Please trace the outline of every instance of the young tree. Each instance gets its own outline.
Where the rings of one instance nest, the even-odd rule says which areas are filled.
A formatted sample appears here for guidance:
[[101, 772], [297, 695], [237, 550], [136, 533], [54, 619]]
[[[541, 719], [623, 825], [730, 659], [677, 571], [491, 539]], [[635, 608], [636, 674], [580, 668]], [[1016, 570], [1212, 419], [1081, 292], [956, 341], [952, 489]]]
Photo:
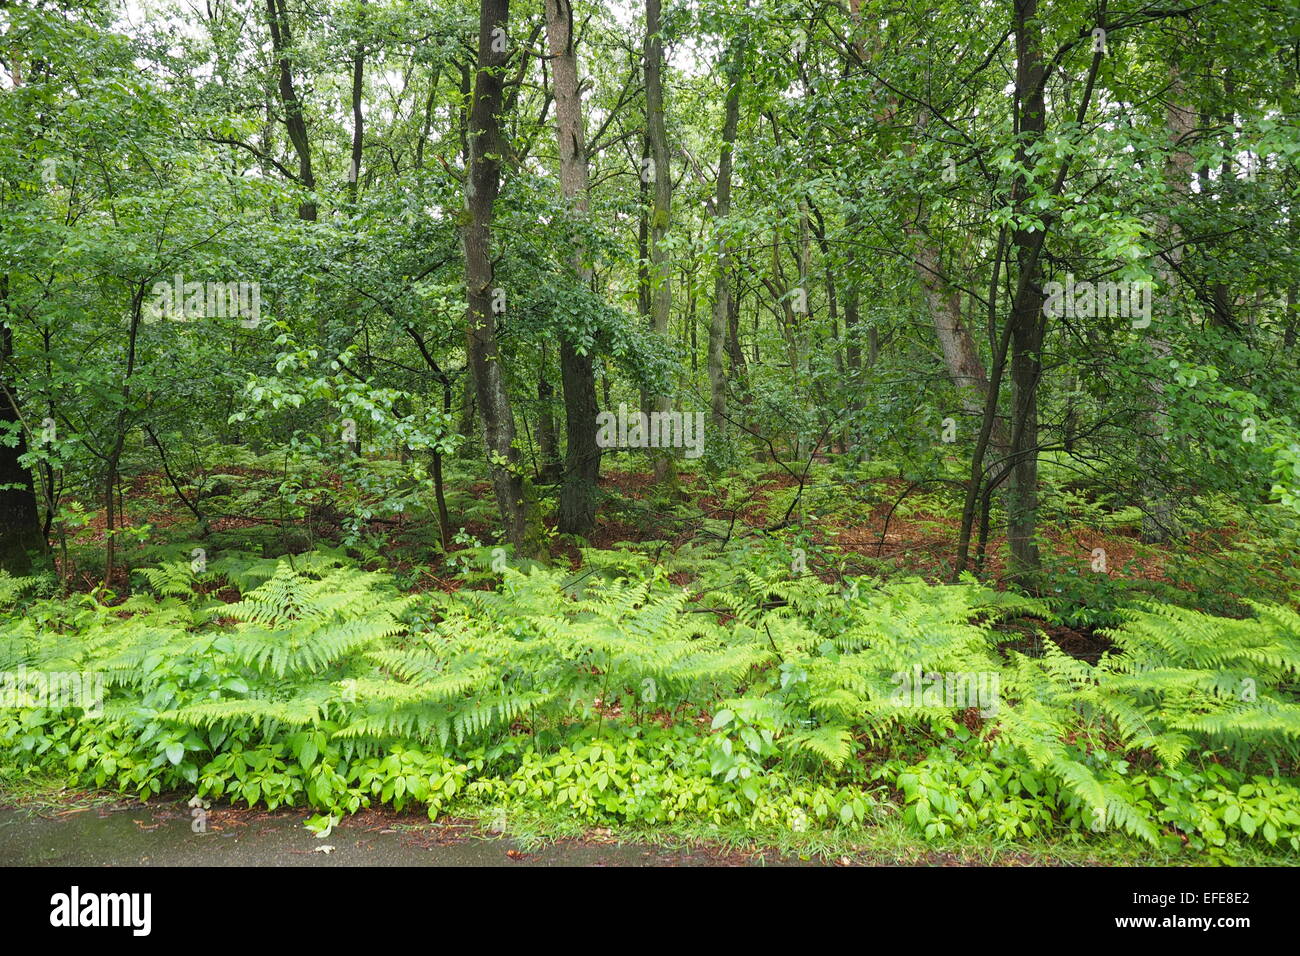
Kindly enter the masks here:
[[748, 24], [743, 24], [738, 35], [730, 42], [723, 73], [726, 85], [722, 138], [713, 211], [718, 237], [718, 245], [713, 306], [709, 326], [707, 365], [712, 426], [718, 435], [724, 434], [727, 420], [727, 386], [724, 362], [727, 328], [731, 307], [730, 273], [732, 261], [731, 242], [726, 232], [729, 227], [727, 219], [731, 212], [733, 155], [739, 121], [740, 93], [748, 35]]
[[[651, 323], [655, 333], [668, 339], [672, 303], [671, 269], [666, 241], [670, 221], [672, 184], [666, 129], [663, 84], [664, 61], [660, 14], [660, 0], [646, 0], [646, 23], [643, 53], [646, 91], [646, 135], [649, 148], [650, 169], [642, 172], [644, 177], [648, 172], [653, 178], [653, 198], [649, 226], [649, 270]], [[672, 456], [661, 451], [654, 459], [654, 480], [661, 483], [676, 478]], [[653, 411], [668, 412], [672, 405], [668, 395], [656, 395], [652, 397]]]

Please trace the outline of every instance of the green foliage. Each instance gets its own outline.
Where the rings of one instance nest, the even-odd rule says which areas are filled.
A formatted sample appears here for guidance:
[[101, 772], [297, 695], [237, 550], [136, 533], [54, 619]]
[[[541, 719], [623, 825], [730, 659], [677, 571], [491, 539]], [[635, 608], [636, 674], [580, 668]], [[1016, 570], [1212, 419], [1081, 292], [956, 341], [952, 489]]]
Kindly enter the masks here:
[[16, 609], [25, 597], [30, 597], [49, 586], [50, 582], [47, 577], [34, 575], [16, 577], [0, 568], [0, 610], [10, 611]]
[[1142, 596], [1144, 583], [1124, 575], [1124, 569], [1116, 568], [1114, 574], [1090, 570], [1088, 565], [1068, 558], [1060, 559], [1049, 556], [1044, 561], [1044, 574], [1039, 589], [1053, 613], [1053, 620], [1073, 628], [1082, 629], [1102, 628], [1117, 625], [1122, 620], [1120, 609]]
[[[1179, 832], [1206, 848], [1246, 839], [1295, 848], [1300, 835], [1296, 786], [1277, 771], [1296, 760], [1300, 719], [1293, 686], [1300, 662], [1300, 616], [1283, 606], [1259, 605], [1249, 619], [1232, 620], [1153, 603], [1122, 611], [1112, 650], [1095, 666], [1068, 657], [1046, 641], [1043, 656], [1001, 655], [1001, 622], [1051, 615], [1044, 603], [967, 582], [950, 586], [859, 579], [843, 590], [742, 551], [704, 576], [727, 583], [690, 592], [669, 582], [667, 569], [629, 552], [586, 552], [589, 573], [505, 568], [495, 589], [412, 595], [399, 592], [388, 575], [360, 570], [334, 555], [308, 554], [277, 562], [225, 556], [186, 582], [187, 566], [171, 563], [144, 575], [158, 591], [113, 607], [92, 597], [31, 602], [27, 615], [0, 625], [4, 670], [91, 671], [103, 675], [103, 707], [72, 701], [0, 711], [0, 747], [13, 768], [55, 770], [82, 786], [112, 786], [147, 796], [182, 787], [258, 806], [306, 805], [334, 816], [381, 803], [425, 805], [432, 816], [452, 807], [526, 806], [567, 813], [589, 822], [735, 821], [767, 826], [863, 826], [889, 812], [895, 794], [905, 821], [932, 840], [979, 828], [1013, 840], [1058, 835], [1090, 840], [1111, 829], [1154, 843]], [[909, 674], [993, 674], [994, 696], [975, 699], [899, 693]], [[254, 584], [231, 604], [198, 591], [235, 578]]]

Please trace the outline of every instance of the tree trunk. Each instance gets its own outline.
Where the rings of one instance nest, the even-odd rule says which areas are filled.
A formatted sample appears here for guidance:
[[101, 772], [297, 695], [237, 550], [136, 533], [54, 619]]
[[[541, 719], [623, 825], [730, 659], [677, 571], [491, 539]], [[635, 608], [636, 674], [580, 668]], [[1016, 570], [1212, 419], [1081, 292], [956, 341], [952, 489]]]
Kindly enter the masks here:
[[105, 509], [105, 570], [103, 582], [106, 586], [111, 586], [116, 566], [116, 529], [121, 510], [116, 494], [119, 476], [119, 466], [125, 446], [131, 390], [131, 382], [136, 366], [139, 327], [142, 319], [145, 284], [141, 283], [133, 294], [131, 305], [131, 316], [128, 337], [127, 361], [121, 391], [121, 406], [116, 417], [113, 444], [108, 455], [104, 483]]
[[596, 441], [597, 431], [595, 423], [599, 411], [594, 383], [594, 360], [590, 354], [583, 355], [566, 342], [561, 342], [561, 369], [565, 384], [564, 393], [568, 443], [566, 451], [566, 479], [561, 491], [558, 527], [562, 533], [586, 535], [594, 528], [601, 450]]
[[541, 345], [538, 375], [537, 395], [539, 403], [537, 433], [538, 456], [541, 463], [540, 480], [551, 485], [561, 480], [563, 471], [563, 466], [560, 460], [555, 423], [553, 403], [554, 399], [554, 389], [549, 376], [549, 358], [546, 343], [544, 340]]
[[[949, 284], [942, 269], [938, 252], [920, 226], [909, 226], [907, 232], [917, 242], [913, 259], [913, 269], [921, 286], [948, 375], [956, 389], [962, 413], [975, 422], [982, 416], [989, 388], [988, 377], [973, 335], [962, 314], [960, 296]], [[1005, 453], [1008, 443], [1003, 425], [1000, 421], [995, 424], [993, 444]]]
[[[16, 437], [16, 444], [11, 445], [0, 441], [0, 568], [16, 576], [26, 575], [42, 562], [48, 553], [48, 546], [39, 515], [36, 493], [32, 473], [19, 462], [28, 450], [16, 403], [15, 382], [10, 374], [13, 354], [12, 331], [7, 325], [0, 324], [0, 436], [7, 436], [12, 428]], [[7, 281], [0, 288], [0, 295], [7, 293]]]
[[[601, 450], [596, 441], [598, 408], [592, 355], [581, 353], [570, 335], [560, 335], [560, 364], [566, 416], [566, 468], [561, 492], [558, 524], [560, 532], [585, 536], [594, 529]], [[571, 0], [545, 0], [545, 15], [555, 101], [556, 127], [562, 193], [576, 219], [585, 219], [588, 213], [588, 176], [585, 136], [573, 38], [573, 14]], [[579, 283], [590, 286], [592, 274], [584, 242], [576, 240], [572, 265]]]
[[[1147, 330], [1152, 366], [1163, 369], [1151, 377], [1150, 409], [1147, 415], [1148, 426], [1152, 434], [1152, 447], [1146, 456], [1144, 497], [1146, 501], [1142, 525], [1142, 539], [1148, 543], [1166, 540], [1175, 533], [1174, 507], [1167, 479], [1168, 457], [1164, 447], [1166, 405], [1165, 390], [1162, 376], [1173, 350], [1170, 343], [1153, 323]], [[1196, 114], [1186, 107], [1183, 73], [1177, 63], [1171, 63], [1169, 70], [1170, 83], [1166, 95], [1166, 126], [1171, 148], [1162, 174], [1176, 203], [1185, 201], [1190, 191], [1194, 160], [1189, 150], [1190, 140], [1196, 128]], [[1178, 273], [1183, 257], [1180, 228], [1167, 210], [1156, 217], [1156, 235], [1162, 238], [1168, 249], [1163, 257], [1157, 257], [1154, 269], [1163, 299], [1173, 311], [1179, 284]]]
[[[663, 51], [660, 36], [660, 0], [646, 0], [646, 32], [644, 46], [644, 62], [646, 94], [647, 138], [653, 171], [654, 193], [649, 232], [649, 272], [651, 324], [655, 332], [668, 341], [672, 297], [671, 282], [671, 265], [665, 242], [670, 221], [671, 197], [670, 159], [667, 145], [662, 77]], [[671, 453], [660, 450], [654, 459], [654, 479], [656, 483], [676, 482], [675, 464]], [[671, 409], [670, 396], [656, 394], [652, 399], [652, 411], [667, 412]]]
[[[285, 112], [285, 122], [287, 131], [299, 162], [299, 182], [305, 190], [314, 191], [316, 185], [312, 168], [310, 146], [300, 101], [295, 91], [288, 50], [293, 44], [283, 0], [267, 0], [268, 19], [272, 41], [272, 48], [278, 63], [278, 83], [281, 102]], [[305, 221], [315, 221], [317, 217], [317, 208], [314, 198], [308, 198], [299, 205], [299, 218]]]
[[[1010, 570], [1013, 576], [1026, 577], [1035, 574], [1041, 565], [1036, 535], [1038, 504], [1038, 440], [1037, 393], [1042, 371], [1041, 349], [1044, 331], [1043, 298], [1038, 279], [1039, 257], [1033, 231], [1019, 228], [1012, 234], [1020, 270], [1018, 288], [1023, 291], [1012, 304], [1011, 318], [1012, 446], [1012, 485], [1008, 498], [1008, 541], [1011, 554]], [[1017, 150], [1020, 166], [1027, 168], [1035, 162], [1031, 148], [1045, 132], [1044, 69], [1041, 52], [1041, 30], [1036, 0], [1012, 0], [1015, 6], [1017, 118], [1021, 136]], [[1023, 202], [1030, 186], [1028, 182], [1020, 197]]]
[[[362, 105], [363, 79], [365, 56], [364, 46], [359, 41], [354, 52], [351, 97], [353, 120], [353, 129], [350, 164], [348, 174], [349, 203], [354, 206], [357, 198], [364, 139], [364, 119]], [[361, 15], [364, 21], [365, 0], [361, 0]]]
[[520, 470], [520, 457], [515, 445], [515, 423], [511, 402], [502, 374], [492, 302], [493, 269], [490, 255], [493, 209], [500, 185], [500, 158], [507, 150], [499, 127], [502, 104], [502, 73], [508, 56], [498, 39], [508, 27], [509, 0], [481, 0], [480, 9], [477, 68], [469, 124], [470, 162], [465, 181], [468, 223], [462, 229], [468, 300], [467, 358], [474, 380], [483, 437], [493, 485], [507, 540], [521, 553], [531, 553], [534, 544], [529, 540], [529, 504]]
[[[1236, 133], [1234, 113], [1230, 110], [1220, 118], [1225, 126], [1224, 151], [1220, 167], [1220, 201], [1225, 205], [1231, 201], [1229, 190], [1235, 179], [1233, 156]], [[1221, 328], [1232, 330], [1237, 328], [1233, 313], [1233, 298], [1228, 282], [1216, 281], [1212, 288], [1212, 303], [1211, 318]], [[1235, 101], [1236, 85], [1232, 68], [1228, 67], [1224, 72], [1223, 80], [1225, 101], [1230, 104]]]
[[[435, 499], [439, 522], [440, 541], [445, 554], [450, 548], [450, 521], [445, 496], [443, 469], [443, 456], [440, 450], [436, 449], [432, 452], [432, 459]], [[444, 415], [450, 418], [452, 401], [451, 380], [444, 376], [442, 380], [442, 406]]]
[[730, 290], [728, 284], [731, 260], [730, 245], [722, 234], [730, 210], [733, 149], [738, 127], [740, 86], [747, 35], [742, 26], [742, 34], [731, 44], [725, 74], [728, 87], [725, 100], [723, 132], [714, 207], [714, 216], [719, 235], [719, 248], [716, 268], [715, 293], [709, 331], [707, 368], [710, 390], [711, 422], [716, 435], [724, 435], [727, 412], [726, 378], [724, 368], [728, 319], [730, 311]]

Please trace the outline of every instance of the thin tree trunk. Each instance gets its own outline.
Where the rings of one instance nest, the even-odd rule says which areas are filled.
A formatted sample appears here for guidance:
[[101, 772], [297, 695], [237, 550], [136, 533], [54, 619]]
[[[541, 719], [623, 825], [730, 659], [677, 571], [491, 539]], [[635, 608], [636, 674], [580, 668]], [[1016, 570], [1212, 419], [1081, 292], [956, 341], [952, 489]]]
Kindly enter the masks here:
[[[1037, 484], [1036, 477], [1037, 442], [1029, 446], [1025, 441], [1026, 424], [1036, 425], [1036, 416], [1025, 417], [1022, 407], [1015, 408], [1009, 455], [997, 463], [1001, 469], [986, 476], [983, 461], [993, 430], [1007, 351], [1016, 333], [1016, 321], [1032, 320], [1030, 332], [1039, 345], [1028, 357], [1039, 364], [1038, 374], [1031, 379], [1029, 396], [1034, 396], [1041, 370], [1041, 350], [1046, 320], [1042, 314], [1042, 291], [1037, 281], [1041, 253], [1052, 221], [1049, 215], [1037, 231], [1016, 231], [1019, 272], [1012, 300], [1011, 317], [995, 341], [999, 278], [1005, 233], [1000, 232], [989, 291], [989, 331], [994, 363], [992, 379], [987, 391], [980, 433], [972, 459], [953, 580], [965, 569], [977, 503], [980, 523], [978, 566], [982, 568], [992, 494], [1007, 476], [1025, 480], [1014, 472], [1027, 457], [1033, 466], [1031, 490], [1034, 507], [1027, 513], [1036, 525]], [[1041, 68], [1036, 82], [1031, 82], [1035, 63], [1042, 64], [1034, 44], [1018, 50], [1017, 66], [1024, 65], [1031, 76], [1017, 74], [1017, 130], [1026, 128], [1023, 100], [1037, 104], [1039, 117], [1042, 113]], [[1096, 50], [1075, 117], [1076, 125], [1082, 125], [1087, 115], [1103, 51]], [[1019, 562], [1013, 545], [1012, 572], [1027, 575], [1036, 570], [1037, 553], [1031, 524], [1028, 541], [1033, 553], [1024, 553], [1025, 538], [1021, 537]], [[1030, 29], [1038, 29], [1031, 3], [1028, 8], [1016, 6], [1017, 47]], [[1059, 197], [1069, 174], [1070, 156], [1061, 160], [1049, 195]], [[1012, 186], [1012, 204], [1018, 206], [1025, 200], [1028, 183], [1020, 178]], [[1009, 518], [1009, 539], [1014, 521], [1024, 521], [1024, 511]], [[1025, 140], [1021, 139], [1022, 166], [1028, 161]], [[1098, 21], [1104, 24], [1106, 0], [1102, 0]], [[1024, 390], [1013, 394], [1013, 404], [1025, 398]], [[1011, 511], [1025, 501], [1016, 502], [1013, 488]]]
[[[278, 83], [281, 102], [285, 112], [285, 122], [287, 131], [299, 162], [299, 183], [309, 192], [314, 191], [316, 184], [312, 168], [310, 146], [300, 101], [294, 87], [291, 64], [288, 52], [293, 43], [283, 0], [267, 0], [268, 19], [272, 41], [272, 48], [278, 63]], [[305, 221], [315, 221], [317, 217], [317, 207], [313, 197], [300, 202], [299, 218]]]
[[1297, 342], [1297, 334], [1300, 323], [1300, 312], [1297, 308], [1297, 287], [1293, 285], [1287, 289], [1286, 308], [1286, 324], [1283, 341], [1284, 349], [1289, 352], [1294, 348]]
[[[670, 160], [667, 142], [662, 78], [663, 52], [660, 36], [660, 0], [646, 0], [646, 32], [644, 46], [644, 62], [646, 93], [647, 137], [654, 181], [654, 201], [650, 216], [649, 249], [650, 312], [652, 327], [657, 334], [668, 340], [672, 298], [670, 261], [665, 242], [670, 222], [672, 185], [670, 175]], [[675, 482], [675, 463], [670, 453], [661, 450], [654, 458], [654, 481], [658, 483]], [[669, 395], [654, 395], [652, 399], [652, 411], [667, 412], [672, 408]]]
[[740, 300], [744, 293], [738, 276], [736, 290], [729, 298], [728, 306], [726, 351], [729, 359], [729, 370], [731, 379], [742, 395], [745, 389], [745, 378], [746, 360], [740, 339]]
[[[451, 535], [449, 515], [445, 497], [445, 489], [443, 471], [443, 454], [436, 448], [433, 452], [433, 473], [435, 498], [439, 522], [440, 540], [444, 553], [449, 552]], [[441, 378], [442, 390], [442, 404], [444, 416], [450, 420], [452, 405], [452, 387], [450, 378], [443, 374]]]
[[541, 463], [540, 480], [547, 483], [555, 483], [561, 479], [563, 467], [559, 454], [553, 405], [554, 397], [554, 389], [549, 376], [549, 357], [546, 342], [542, 340], [539, 360], [537, 393], [539, 406], [537, 432], [538, 452]]
[[596, 441], [597, 431], [595, 423], [599, 412], [595, 387], [594, 360], [591, 354], [582, 354], [570, 344], [561, 340], [561, 370], [564, 386], [567, 444], [566, 451], [565, 482], [561, 489], [558, 525], [560, 532], [588, 536], [595, 525], [601, 450]]
[[730, 307], [730, 291], [728, 283], [731, 261], [730, 244], [721, 233], [730, 212], [733, 151], [739, 120], [739, 97], [747, 32], [742, 25], [740, 36], [731, 43], [725, 75], [728, 86], [725, 101], [722, 140], [714, 207], [714, 216], [719, 235], [719, 248], [716, 268], [715, 293], [709, 331], [707, 367], [710, 390], [710, 410], [712, 427], [717, 435], [724, 435], [727, 412], [726, 376], [724, 369], [725, 343]]
[[109, 587], [115, 572], [116, 550], [116, 537], [115, 532], [120, 509], [116, 508], [120, 459], [124, 450], [127, 431], [127, 420], [131, 391], [131, 381], [136, 367], [138, 334], [142, 314], [145, 286], [142, 282], [132, 296], [127, 359], [121, 391], [121, 407], [116, 417], [113, 444], [108, 456], [104, 484], [105, 506], [105, 563], [104, 584]]
[[[973, 452], [959, 536], [957, 557], [952, 572], [952, 580], [956, 582], [967, 566], [971, 536], [978, 502], [980, 527], [978, 567], [982, 568], [993, 491], [1003, 481], [1012, 465], [1008, 452], [1010, 443], [1004, 432], [995, 440], [994, 435], [1000, 424], [997, 418], [1002, 379], [1006, 369], [1006, 359], [1013, 328], [1008, 320], [992, 347], [992, 375], [986, 387], [980, 429]], [[990, 334], [996, 334], [998, 289], [1006, 241], [1006, 226], [1000, 228], [989, 286], [988, 317]], [[1000, 453], [998, 471], [986, 473], [984, 462], [988, 448], [994, 440]]]
[[[351, 98], [353, 121], [353, 129], [350, 166], [348, 173], [348, 182], [349, 204], [355, 206], [357, 198], [363, 148], [364, 126], [362, 103], [365, 52], [363, 44], [358, 42], [354, 53]], [[361, 0], [361, 16], [364, 23], [365, 0]]]
[[[431, 451], [435, 497], [439, 521], [440, 539], [444, 553], [449, 550], [450, 536], [450, 522], [445, 497], [443, 470], [443, 455], [438, 445]], [[441, 384], [443, 415], [448, 422], [451, 418], [452, 402], [452, 384], [450, 376], [444, 372], [430, 353], [422, 336], [413, 326], [408, 326], [406, 330], [416, 343], [419, 350], [427, 365]]]
[[458, 446], [457, 457], [467, 460], [477, 457], [476, 442], [478, 436], [477, 417], [477, 391], [472, 368], [467, 366], [462, 390], [460, 415], [457, 424], [457, 432], [464, 440]]
[[[697, 306], [697, 290], [694, 267], [687, 284], [687, 302], [686, 307], [689, 337], [690, 363], [692, 378], [698, 371], [698, 318], [696, 310]], [[694, 253], [694, 247], [692, 247], [692, 266], [695, 266]]]
[[[1226, 204], [1229, 200], [1229, 185], [1234, 182], [1233, 159], [1235, 132], [1235, 117], [1231, 109], [1222, 118], [1225, 128], [1224, 152], [1220, 168], [1220, 178], [1221, 202]], [[1212, 288], [1212, 318], [1220, 328], [1235, 329], [1236, 325], [1233, 313], [1233, 298], [1228, 282], [1217, 281]], [[1228, 67], [1224, 72], [1223, 80], [1225, 100], [1229, 105], [1235, 101], [1236, 85], [1232, 68]]]
[[432, 129], [434, 109], [441, 73], [441, 68], [435, 68], [433, 73], [428, 96], [425, 102], [424, 117], [420, 135], [416, 144], [414, 160], [414, 167], [418, 170], [423, 168], [425, 147]]
[[[1153, 438], [1144, 469], [1146, 505], [1142, 525], [1142, 539], [1148, 543], [1166, 540], [1176, 532], [1171, 488], [1167, 486], [1168, 458], [1163, 441], [1164, 425], [1167, 403], [1162, 375], [1156, 374], [1151, 377], [1150, 409], [1146, 418]], [[1177, 63], [1171, 63], [1169, 70], [1170, 83], [1166, 95], [1166, 129], [1171, 148], [1162, 174], [1176, 203], [1185, 201], [1190, 191], [1195, 162], [1188, 147], [1196, 126], [1196, 114], [1187, 107], [1183, 72]], [[1175, 302], [1179, 283], [1178, 274], [1183, 258], [1180, 227], [1169, 212], [1163, 211], [1156, 216], [1156, 235], [1164, 238], [1168, 251], [1156, 260], [1154, 269], [1163, 300], [1171, 305]], [[1145, 331], [1153, 366], [1167, 366], [1173, 347], [1154, 324]]]

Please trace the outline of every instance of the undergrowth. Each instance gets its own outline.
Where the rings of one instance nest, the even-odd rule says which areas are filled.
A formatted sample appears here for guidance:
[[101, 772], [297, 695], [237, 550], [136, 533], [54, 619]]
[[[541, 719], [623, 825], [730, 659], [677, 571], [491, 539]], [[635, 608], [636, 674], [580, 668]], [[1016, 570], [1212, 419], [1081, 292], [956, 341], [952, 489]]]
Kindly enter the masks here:
[[[1300, 852], [1300, 787], [1295, 779], [1300, 737], [1300, 615], [1283, 605], [1253, 604], [1251, 616], [1233, 620], [1148, 601], [1114, 608], [1113, 648], [1092, 666], [1041, 640], [1041, 657], [1003, 649], [1012, 623], [1018, 633], [1058, 619], [1053, 602], [992, 590], [971, 579], [949, 586], [858, 578], [843, 587], [797, 573], [767, 551], [747, 547], [719, 555], [684, 550], [659, 562], [633, 550], [585, 551], [580, 571], [535, 566], [465, 572], [489, 588], [407, 594], [390, 574], [360, 569], [340, 553], [316, 552], [278, 560], [231, 554], [195, 568], [179, 560], [142, 573], [147, 587], [123, 601], [106, 592], [45, 599], [35, 579], [0, 578], [0, 669], [4, 675], [0, 754], [6, 778], [57, 773], [72, 786], [119, 789], [146, 798], [174, 790], [264, 807], [302, 806], [331, 817], [378, 805], [426, 807], [431, 819], [448, 812], [561, 814], [583, 825], [706, 825], [795, 832], [855, 831], [897, 821], [929, 841], [983, 834], [1002, 840], [1139, 841], [1168, 852], [1220, 853], [1241, 846]], [[56, 675], [93, 675], [76, 695], [51, 693]]]

